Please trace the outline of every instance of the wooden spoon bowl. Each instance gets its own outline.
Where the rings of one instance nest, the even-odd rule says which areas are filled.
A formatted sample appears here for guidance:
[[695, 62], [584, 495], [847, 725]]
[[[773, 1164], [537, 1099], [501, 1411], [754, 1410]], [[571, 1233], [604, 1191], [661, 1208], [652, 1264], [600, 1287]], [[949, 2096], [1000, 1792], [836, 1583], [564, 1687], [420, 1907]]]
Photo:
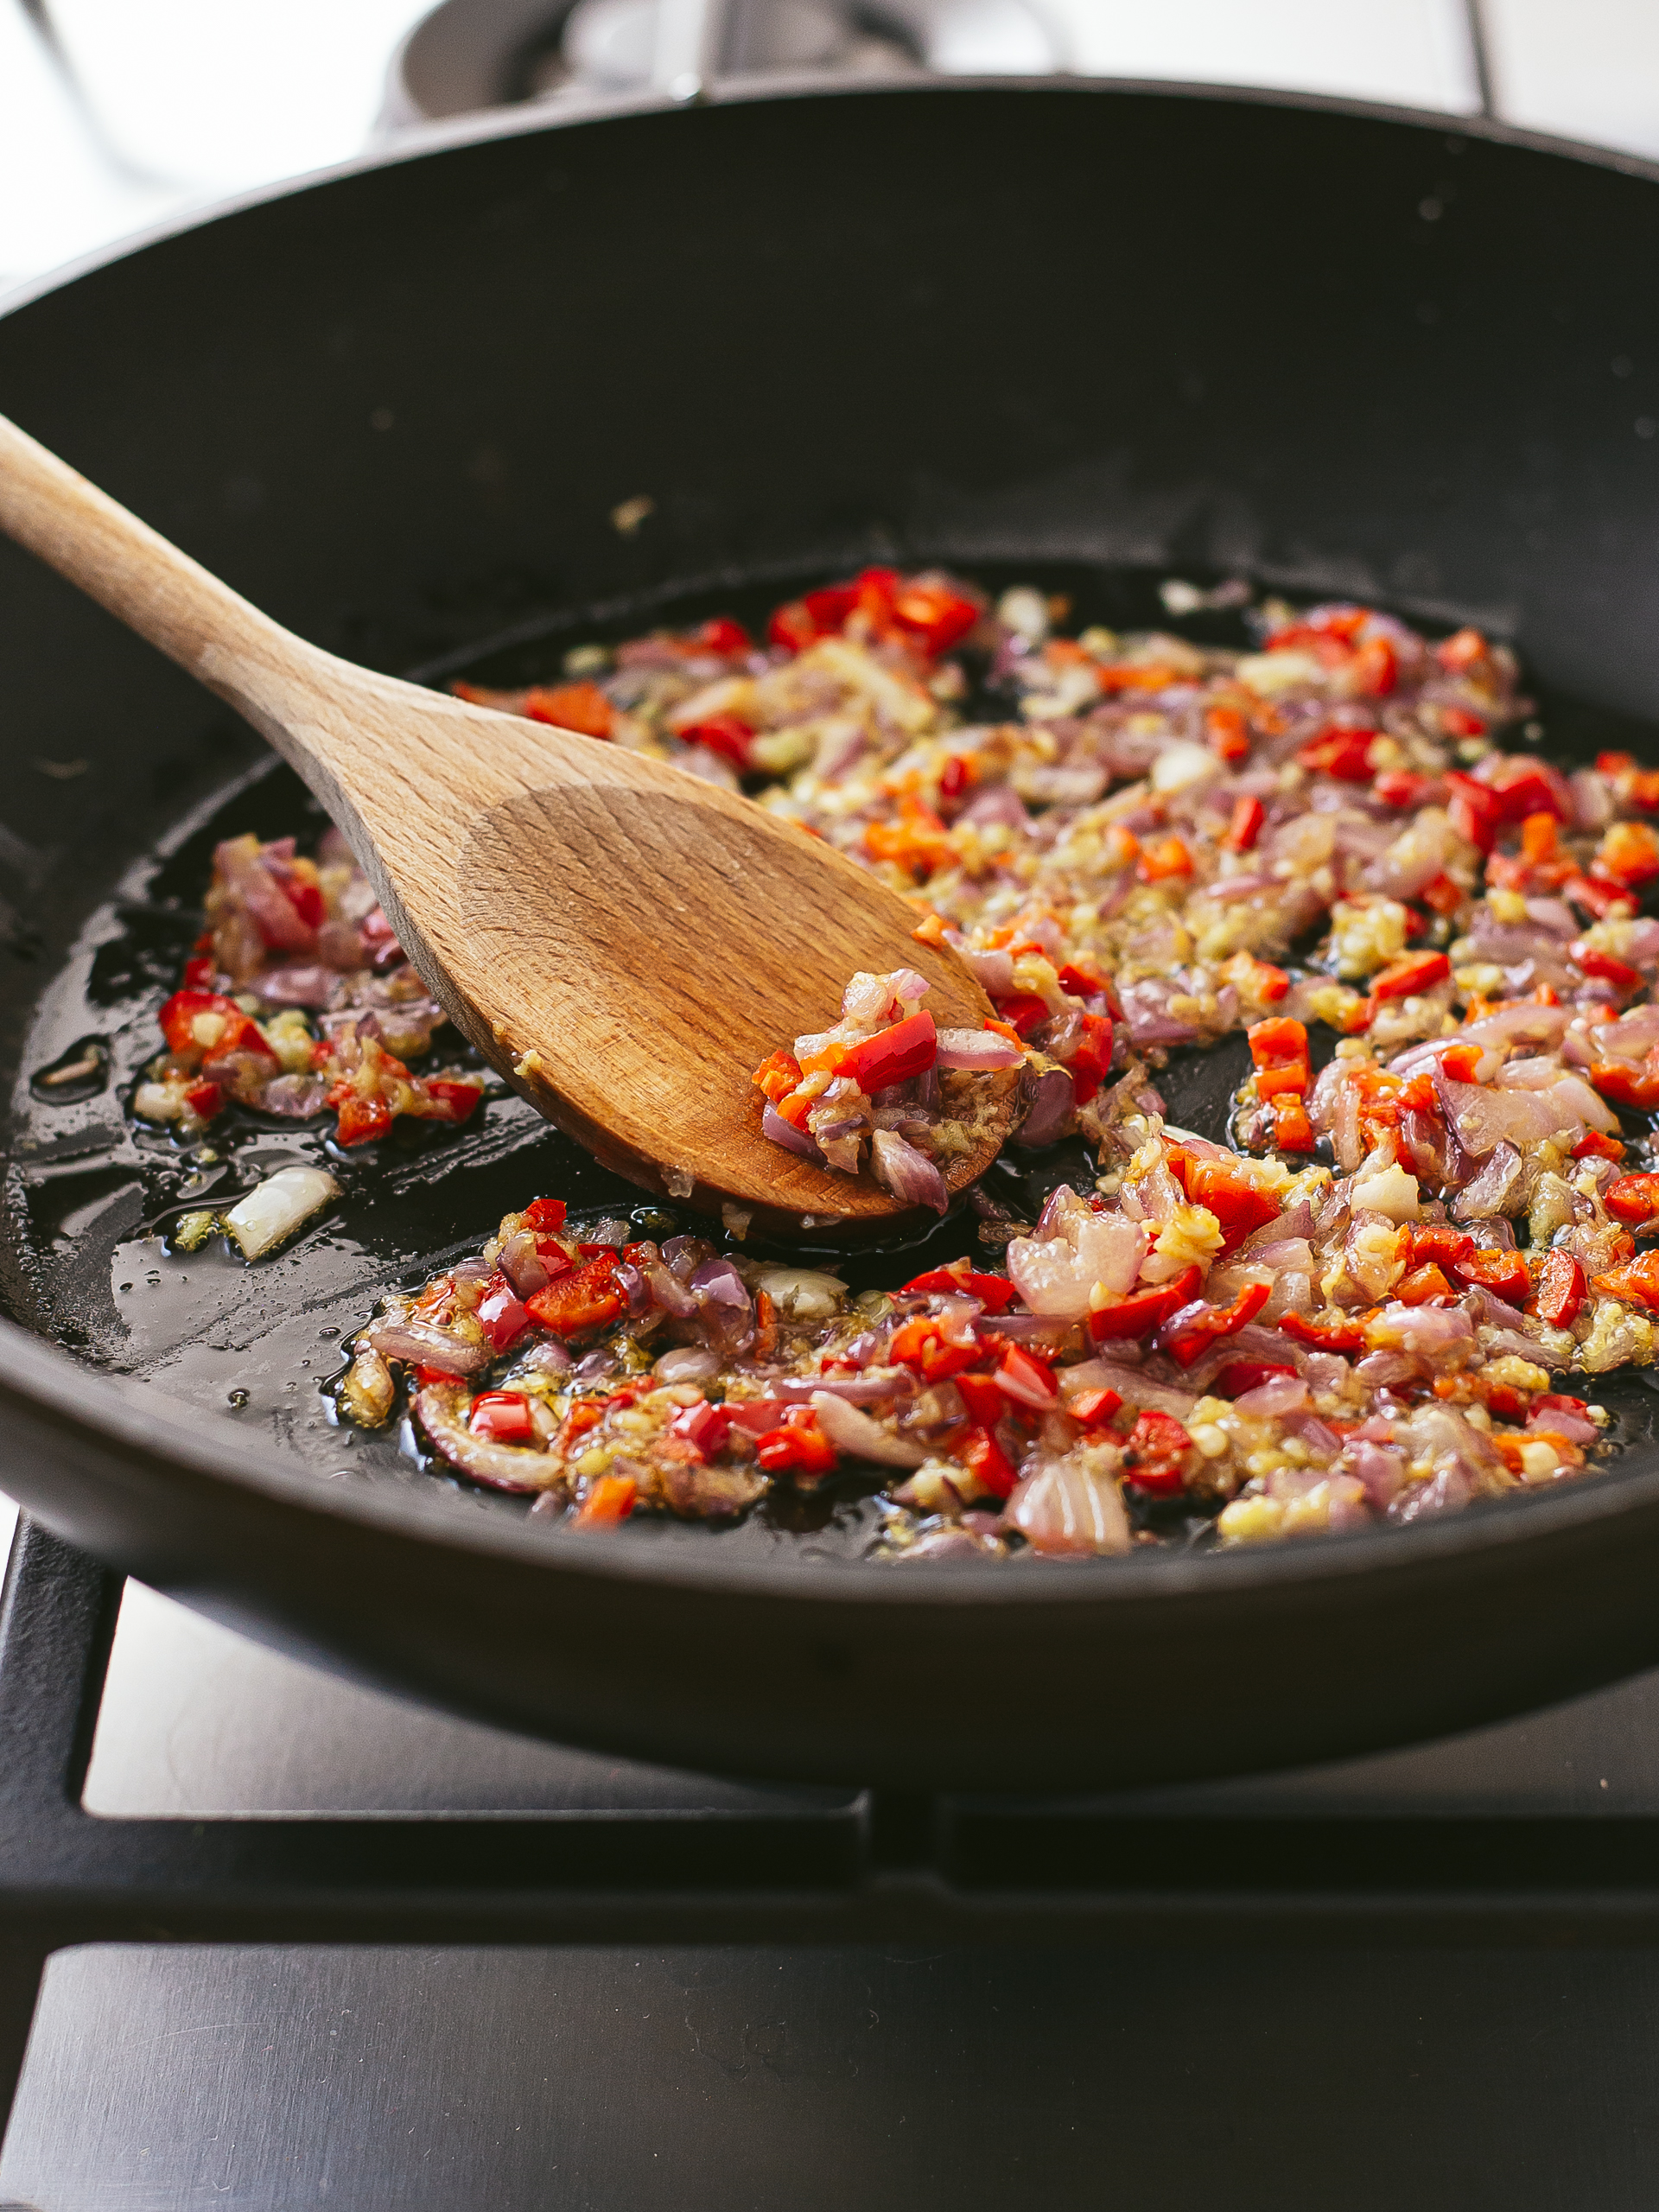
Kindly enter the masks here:
[[[653, 757], [444, 696], [340, 660], [286, 632], [1, 417], [0, 526], [236, 708], [301, 774], [350, 841], [411, 962], [463, 1034], [537, 1108], [625, 1178], [706, 1212], [747, 1214], [760, 1233], [829, 1239], [890, 1233], [916, 1216], [882, 1188], [818, 1167], [763, 1138], [753, 1067], [798, 1034], [833, 1027], [850, 975], [911, 966], [930, 982], [929, 1007], [939, 1027], [979, 1027], [992, 1007], [963, 961], [914, 940], [915, 912], [899, 896], [827, 844], [751, 802]], [[982, 1174], [1008, 1132], [1015, 1085], [1004, 1077], [981, 1143], [945, 1176], [953, 1190]]]

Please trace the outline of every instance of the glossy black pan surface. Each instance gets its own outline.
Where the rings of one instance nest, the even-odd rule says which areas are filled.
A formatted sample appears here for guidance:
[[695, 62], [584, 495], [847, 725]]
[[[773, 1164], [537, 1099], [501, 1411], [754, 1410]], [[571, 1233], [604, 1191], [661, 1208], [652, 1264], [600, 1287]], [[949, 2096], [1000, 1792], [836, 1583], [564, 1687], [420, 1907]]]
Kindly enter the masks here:
[[[1637, 741], [1658, 716], [1659, 188], [1642, 165], [1572, 158], [1497, 134], [1303, 105], [1099, 88], [1021, 86], [805, 95], [537, 128], [495, 126], [252, 205], [96, 268], [0, 319], [0, 405], [286, 622], [378, 666], [543, 671], [569, 638], [888, 556], [1052, 575], [1131, 598], [1156, 571], [1241, 572], [1289, 590], [1370, 595], [1430, 622], [1473, 619], [1517, 641], [1548, 701], [1551, 747]], [[170, 1353], [140, 1272], [144, 1226], [181, 1192], [165, 1160], [112, 1158], [109, 1095], [43, 1116], [25, 1079], [92, 1021], [134, 1065], [145, 1038], [122, 1022], [171, 972], [167, 918], [214, 818], [274, 831], [296, 802], [271, 778], [217, 817], [215, 795], [259, 760], [258, 746], [172, 670], [11, 550], [0, 545], [0, 694], [7, 703], [0, 888], [16, 912], [0, 973], [0, 1058], [17, 1084], [3, 1287], [4, 1486], [63, 1534], [227, 1618], [438, 1699], [538, 1730], [694, 1764], [812, 1777], [1032, 1787], [1203, 1774], [1361, 1749], [1514, 1709], [1659, 1659], [1659, 1473], [1640, 1383], [1620, 1383], [1632, 1445], [1618, 1472], [1509, 1510], [1252, 1556], [898, 1569], [858, 1561], [856, 1501], [818, 1531], [558, 1533], [329, 1432], [310, 1384], [416, 1217], [423, 1251], [480, 1234], [536, 1178], [579, 1179], [595, 1207], [614, 1193], [504, 1104], [477, 1147], [401, 1157], [399, 1195], [354, 1188], [345, 1225], [266, 1270], [208, 1284], [218, 1349]], [[233, 1408], [221, 1385], [238, 1359], [250, 1402]], [[649, 517], [623, 532], [613, 510], [645, 496]]]

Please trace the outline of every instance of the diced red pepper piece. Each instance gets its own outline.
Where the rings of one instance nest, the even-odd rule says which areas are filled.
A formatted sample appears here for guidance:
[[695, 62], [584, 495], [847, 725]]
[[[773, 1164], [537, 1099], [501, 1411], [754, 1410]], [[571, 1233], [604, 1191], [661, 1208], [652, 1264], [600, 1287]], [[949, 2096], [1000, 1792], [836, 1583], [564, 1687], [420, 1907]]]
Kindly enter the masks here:
[[1471, 1236], [1447, 1224], [1430, 1224], [1411, 1229], [1411, 1259], [1414, 1266], [1430, 1262], [1452, 1266], [1471, 1255], [1477, 1249]]
[[1355, 729], [1333, 727], [1301, 746], [1295, 755], [1298, 763], [1311, 772], [1324, 773], [1338, 779], [1361, 782], [1370, 781], [1371, 774], [1370, 754], [1379, 734], [1374, 728]]
[[941, 1294], [976, 1298], [992, 1313], [1001, 1313], [1013, 1301], [1015, 1293], [1014, 1285], [1005, 1277], [975, 1272], [966, 1259], [925, 1272], [903, 1286], [899, 1295]]
[[1476, 1250], [1448, 1262], [1452, 1274], [1465, 1283], [1479, 1285], [1510, 1304], [1523, 1306], [1532, 1288], [1525, 1256], [1518, 1251]]
[[1617, 1160], [1624, 1157], [1625, 1147], [1623, 1141], [1597, 1131], [1586, 1130], [1573, 1146], [1571, 1156], [1576, 1159], [1597, 1157]]
[[533, 1294], [525, 1303], [533, 1321], [563, 1337], [576, 1336], [619, 1318], [626, 1309], [626, 1295], [616, 1281], [617, 1256], [607, 1251]]
[[1224, 1230], [1223, 1252], [1231, 1251], [1253, 1230], [1277, 1217], [1282, 1210], [1277, 1197], [1257, 1185], [1243, 1166], [1230, 1156], [1217, 1160], [1198, 1157], [1184, 1151], [1172, 1153], [1168, 1163], [1192, 1203], [1212, 1212]]
[[834, 1471], [837, 1457], [836, 1448], [814, 1423], [781, 1427], [763, 1433], [757, 1440], [756, 1455], [760, 1463], [768, 1472], [804, 1474], [816, 1478]]
[[159, 1019], [169, 1051], [181, 1058], [199, 1057], [204, 1060], [216, 1060], [237, 1051], [251, 1052], [276, 1065], [277, 1056], [251, 1017], [245, 1014], [233, 999], [210, 991], [182, 989], [174, 994], [162, 1007]]
[[1607, 1211], [1618, 1220], [1631, 1224], [1647, 1224], [1659, 1218], [1659, 1174], [1646, 1173], [1624, 1175], [1615, 1179], [1605, 1190], [1605, 1201]]
[[1287, 1094], [1275, 1097], [1270, 1102], [1274, 1124], [1273, 1142], [1279, 1151], [1290, 1153], [1307, 1153], [1316, 1149], [1317, 1138], [1303, 1100], [1300, 1096]]
[[936, 1321], [921, 1317], [907, 1322], [893, 1333], [887, 1355], [892, 1363], [909, 1367], [930, 1382], [941, 1381], [961, 1373], [983, 1357], [983, 1350], [976, 1344], [963, 1344], [948, 1342]]
[[1310, 1321], [1296, 1313], [1288, 1310], [1279, 1317], [1276, 1325], [1287, 1335], [1314, 1349], [1332, 1352], [1345, 1353], [1363, 1350], [1366, 1341], [1363, 1323], [1343, 1317], [1329, 1320], [1322, 1319]]
[[1273, 1017], [1249, 1027], [1246, 1033], [1254, 1066], [1259, 1070], [1306, 1061], [1308, 1054], [1307, 1032], [1304, 1023], [1288, 1017]]
[[1211, 1387], [1215, 1395], [1229, 1398], [1237, 1398], [1278, 1376], [1295, 1376], [1296, 1370], [1291, 1364], [1260, 1360], [1236, 1360], [1222, 1369]]
[[1195, 1265], [1185, 1269], [1168, 1284], [1146, 1287], [1113, 1299], [1102, 1307], [1090, 1309], [1087, 1320], [1090, 1335], [1096, 1342], [1145, 1336], [1192, 1300], [1201, 1281], [1201, 1272]]
[[836, 1072], [857, 1083], [868, 1096], [910, 1079], [932, 1067], [938, 1053], [937, 1031], [931, 1014], [923, 1010], [879, 1032], [851, 1048], [842, 1058]]
[[1649, 1112], [1659, 1107], [1659, 1072], [1648, 1068], [1639, 1071], [1623, 1063], [1593, 1063], [1589, 1071], [1590, 1081], [1602, 1096], [1614, 1103]]
[[753, 727], [734, 714], [718, 714], [682, 728], [677, 733], [683, 743], [700, 746], [729, 761], [741, 772], [748, 771], [752, 765]]
[[505, 1351], [530, 1325], [530, 1316], [524, 1306], [503, 1276], [493, 1275], [486, 1284], [475, 1313], [496, 1354]]
[[975, 602], [934, 582], [907, 584], [898, 591], [893, 605], [893, 620], [934, 658], [950, 650], [977, 626], [982, 611]]
[[1605, 830], [1593, 863], [1597, 874], [1630, 889], [1645, 884], [1659, 875], [1659, 834], [1648, 823], [1617, 821]]
[[1514, 755], [1499, 761], [1485, 782], [1485, 788], [1493, 795], [1503, 823], [1518, 823], [1536, 813], [1548, 813], [1562, 821], [1570, 820], [1574, 810], [1571, 790], [1560, 772], [1546, 761]]
[[1221, 842], [1235, 852], [1242, 853], [1255, 847], [1265, 819], [1265, 810], [1260, 798], [1254, 796], [1244, 796], [1236, 799], [1230, 825]]
[[1547, 1254], [1541, 1268], [1533, 1308], [1538, 1317], [1554, 1327], [1568, 1327], [1583, 1306], [1587, 1288], [1584, 1269], [1579, 1261], [1563, 1249], [1552, 1249]]
[[1208, 709], [1205, 716], [1205, 736], [1211, 750], [1230, 766], [1236, 766], [1249, 756], [1250, 741], [1245, 716], [1238, 708], [1219, 703]]
[[1440, 710], [1442, 729], [1450, 735], [1466, 738], [1485, 735], [1488, 726], [1484, 718], [1466, 709], [1454, 706], [1443, 706]]
[[993, 1427], [1008, 1411], [1008, 1402], [999, 1388], [993, 1375], [981, 1372], [958, 1372], [954, 1378], [955, 1386], [961, 1395], [972, 1421], [980, 1426]]
[[1373, 789], [1376, 797], [1390, 806], [1402, 809], [1416, 807], [1431, 787], [1433, 779], [1423, 774], [1404, 770], [1389, 770], [1379, 772], [1373, 780]]
[[523, 716], [601, 740], [610, 738], [614, 724], [614, 711], [601, 690], [594, 683], [583, 681], [555, 687], [533, 686], [525, 694], [518, 709]]
[[1027, 994], [1013, 994], [997, 1001], [998, 1020], [986, 1026], [1001, 1028], [1006, 1034], [1011, 1030], [1016, 1041], [1022, 1041], [1050, 1018], [1047, 1004], [1040, 996]]
[[281, 887], [304, 925], [314, 931], [321, 927], [327, 916], [326, 902], [320, 886], [302, 877], [282, 875], [277, 878]]
[[1222, 974], [1243, 995], [1266, 1004], [1277, 1003], [1287, 995], [1291, 983], [1287, 971], [1269, 963], [1262, 962], [1247, 952], [1236, 953], [1225, 964]]
[[993, 1378], [1004, 1395], [1021, 1406], [1040, 1410], [1057, 1402], [1059, 1386], [1052, 1367], [1016, 1344], [1008, 1344]]
[[1255, 1078], [1258, 1093], [1265, 1100], [1283, 1095], [1304, 1096], [1312, 1081], [1308, 1061], [1303, 1060], [1271, 1065], [1259, 1069]]
[[220, 1084], [207, 1078], [199, 1078], [186, 1086], [184, 1096], [191, 1112], [200, 1121], [210, 1121], [224, 1109], [225, 1096]]
[[1450, 977], [1452, 972], [1449, 957], [1442, 951], [1427, 951], [1405, 957], [1392, 963], [1371, 981], [1371, 996], [1379, 1001], [1389, 1001], [1420, 995]]
[[1611, 982], [1620, 994], [1630, 994], [1643, 987], [1644, 980], [1640, 971], [1602, 950], [1590, 945], [1580, 938], [1568, 946], [1568, 956], [1586, 976]]
[[362, 1098], [350, 1092], [339, 1104], [335, 1141], [343, 1147], [378, 1140], [390, 1132], [394, 1116], [385, 1102], [378, 1098]]
[[1357, 649], [1353, 673], [1354, 688], [1358, 696], [1385, 697], [1395, 689], [1398, 677], [1397, 652], [1392, 640], [1385, 636], [1376, 636], [1362, 641]]
[[1259, 1095], [1265, 1100], [1283, 1094], [1306, 1095], [1311, 1082], [1306, 1031], [1303, 1023], [1286, 1017], [1275, 1017], [1252, 1026], [1247, 1031]]
[[981, 1486], [996, 1498], [1007, 1498], [1012, 1492], [1017, 1478], [1015, 1470], [989, 1427], [976, 1427], [957, 1445], [954, 1455], [974, 1474]]
[[438, 1077], [422, 1078], [421, 1090], [425, 1098], [442, 1110], [438, 1114], [428, 1114], [424, 1118], [446, 1120], [454, 1124], [463, 1123], [478, 1107], [484, 1095], [481, 1084]]
[[1215, 1339], [1234, 1333], [1256, 1315], [1272, 1294], [1268, 1283], [1256, 1282], [1245, 1285], [1225, 1308], [1201, 1305], [1175, 1313], [1165, 1325], [1160, 1336], [1160, 1344], [1183, 1368], [1191, 1366]]
[[1085, 1013], [1081, 1015], [1082, 1033], [1075, 1041], [1067, 1066], [1072, 1078], [1075, 1103], [1080, 1106], [1088, 1103], [1098, 1092], [1111, 1065], [1114, 1037], [1113, 1024], [1108, 1017]]
[[539, 1235], [552, 1234], [563, 1227], [567, 1216], [567, 1205], [563, 1200], [547, 1198], [536, 1198], [524, 1210], [523, 1224]]
[[467, 1421], [472, 1433], [497, 1443], [525, 1446], [533, 1442], [535, 1433], [529, 1399], [524, 1393], [499, 1391], [482, 1394], [474, 1402]]
[[1111, 1389], [1103, 1387], [1079, 1393], [1067, 1401], [1065, 1409], [1072, 1418], [1085, 1427], [1098, 1427], [1108, 1423], [1121, 1408], [1123, 1402], [1120, 1394]]
[[683, 1442], [690, 1444], [707, 1459], [722, 1448], [730, 1433], [733, 1421], [725, 1408], [715, 1405], [701, 1397], [694, 1404], [681, 1408], [671, 1416], [668, 1425], [671, 1433]]
[[1179, 836], [1173, 836], [1143, 849], [1137, 865], [1141, 879], [1149, 883], [1177, 877], [1189, 876], [1192, 872], [1192, 859], [1187, 845]]
[[[1476, 1378], [1474, 1386], [1480, 1401], [1491, 1413], [1501, 1419], [1518, 1421], [1525, 1419], [1529, 1408], [1528, 1400], [1511, 1384], [1494, 1382], [1484, 1376]], [[1492, 1438], [1498, 1449], [1508, 1459], [1504, 1447], [1511, 1440], [1499, 1433]]]
[[1155, 1496], [1177, 1494], [1185, 1487], [1180, 1463], [1192, 1446], [1191, 1436], [1179, 1421], [1160, 1410], [1142, 1411], [1126, 1440], [1125, 1455], [1128, 1479], [1142, 1491]]
[[1486, 658], [1489, 650], [1486, 640], [1478, 629], [1466, 626], [1433, 647], [1435, 657], [1445, 669], [1452, 673], [1464, 674]]
[[1476, 1071], [1483, 1056], [1481, 1046], [1470, 1045], [1452, 1046], [1440, 1055], [1440, 1066], [1449, 1079], [1471, 1084], [1476, 1078]]
[[1438, 1265], [1431, 1262], [1414, 1268], [1395, 1287], [1392, 1294], [1399, 1302], [1410, 1306], [1421, 1306], [1438, 1298], [1453, 1296], [1452, 1286]]
[[1592, 1287], [1596, 1291], [1653, 1312], [1659, 1312], [1659, 1250], [1653, 1250], [1594, 1278]]
[[692, 643], [706, 652], [728, 658], [746, 655], [753, 650], [752, 641], [745, 626], [730, 617], [718, 616], [704, 621], [692, 634]]
[[1058, 981], [1063, 990], [1078, 998], [1086, 999], [1108, 992], [1110, 980], [1092, 955], [1081, 952], [1074, 961], [1068, 962], [1058, 970]]
[[1602, 920], [1616, 915], [1629, 917], [1636, 912], [1637, 901], [1633, 891], [1593, 872], [1587, 875], [1573, 874], [1560, 887], [1565, 896], [1575, 905]]
[[1533, 1412], [1559, 1411], [1583, 1418], [1588, 1416], [1588, 1402], [1572, 1395], [1556, 1393], [1542, 1393], [1532, 1401]]
[[638, 1486], [633, 1476], [602, 1474], [593, 1482], [571, 1519], [571, 1527], [590, 1529], [616, 1525], [632, 1513], [637, 1502]]
[[803, 1081], [803, 1071], [792, 1054], [782, 1049], [775, 1052], [754, 1071], [752, 1080], [774, 1106], [793, 1091]]
[[1503, 819], [1499, 802], [1487, 785], [1459, 771], [1449, 771], [1445, 779], [1451, 794], [1447, 808], [1448, 816], [1458, 833], [1483, 854], [1491, 851]]

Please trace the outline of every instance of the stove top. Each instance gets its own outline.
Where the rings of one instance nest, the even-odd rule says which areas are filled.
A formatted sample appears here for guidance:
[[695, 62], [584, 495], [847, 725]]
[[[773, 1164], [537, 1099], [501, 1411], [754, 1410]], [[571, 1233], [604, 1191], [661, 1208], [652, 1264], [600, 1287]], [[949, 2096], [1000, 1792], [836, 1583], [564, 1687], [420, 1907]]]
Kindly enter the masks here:
[[888, 2204], [1115, 2202], [1134, 2206], [1560, 2207], [1651, 2207], [1650, 2052], [1659, 1980], [1659, 1675], [1454, 1742], [1269, 1780], [1082, 1798], [1004, 1801], [742, 1785], [533, 1744], [321, 1675], [102, 1572], [25, 1523], [0, 1619], [0, 2060], [8, 2085], [35, 2020], [0, 2166], [0, 2207], [548, 2206]]

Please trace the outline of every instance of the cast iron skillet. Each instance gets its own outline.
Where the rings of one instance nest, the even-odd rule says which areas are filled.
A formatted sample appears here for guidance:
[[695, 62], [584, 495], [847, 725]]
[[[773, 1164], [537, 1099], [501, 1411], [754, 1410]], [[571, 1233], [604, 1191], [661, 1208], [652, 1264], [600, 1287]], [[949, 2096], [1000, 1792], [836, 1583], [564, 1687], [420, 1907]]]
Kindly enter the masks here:
[[[558, 125], [490, 122], [209, 219], [46, 289], [0, 321], [0, 406], [287, 624], [388, 670], [434, 666], [492, 645], [503, 668], [587, 625], [832, 572], [873, 556], [1025, 570], [1243, 572], [1289, 590], [1371, 595], [1431, 623], [1472, 619], [1516, 639], [1543, 685], [1594, 703], [1570, 728], [1619, 732], [1659, 715], [1659, 170], [1472, 127], [1325, 105], [1125, 88], [1021, 86], [775, 94]], [[0, 1378], [6, 1489], [63, 1535], [207, 1611], [431, 1699], [539, 1732], [694, 1765], [799, 1777], [1032, 1787], [1194, 1777], [1344, 1752], [1476, 1722], [1659, 1661], [1659, 1451], [1639, 1443], [1609, 1477], [1440, 1525], [1227, 1557], [896, 1569], [701, 1533], [580, 1539], [524, 1522], [522, 1510], [376, 1461], [330, 1481], [273, 1367], [253, 1408], [112, 1374], [111, 1283], [75, 1267], [77, 1222], [45, 1246], [28, 1225], [41, 1179], [77, 1171], [75, 1117], [13, 1149]], [[7, 738], [0, 865], [16, 916], [0, 975], [1, 1048], [19, 1103], [101, 955], [81, 931], [144, 855], [258, 753], [184, 678], [24, 557], [0, 545], [0, 681]], [[506, 1201], [487, 1154], [412, 1162], [456, 1236], [481, 1234]], [[612, 510], [644, 494], [652, 514], [623, 533]], [[282, 1277], [249, 1278], [238, 1297], [280, 1300]]]

